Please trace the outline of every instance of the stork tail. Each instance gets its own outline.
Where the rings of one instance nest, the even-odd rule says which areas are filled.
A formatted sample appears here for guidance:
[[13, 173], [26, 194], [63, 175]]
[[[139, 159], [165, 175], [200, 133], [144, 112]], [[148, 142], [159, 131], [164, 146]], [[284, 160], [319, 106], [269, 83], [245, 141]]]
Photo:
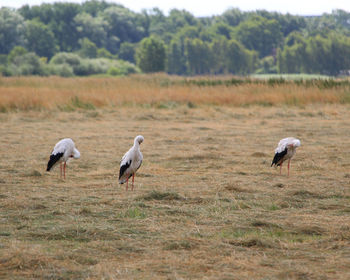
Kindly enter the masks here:
[[275, 155], [271, 164], [271, 168], [274, 164], [278, 166], [281, 164], [281, 161], [283, 158], [287, 153], [287, 147], [285, 150], [279, 153], [275, 153]]
[[58, 153], [54, 155], [52, 155], [54, 154], [50, 155], [50, 157], [49, 161], [47, 165], [47, 170], [45, 171], [50, 171], [52, 168], [59, 160], [63, 155], [65, 153]]

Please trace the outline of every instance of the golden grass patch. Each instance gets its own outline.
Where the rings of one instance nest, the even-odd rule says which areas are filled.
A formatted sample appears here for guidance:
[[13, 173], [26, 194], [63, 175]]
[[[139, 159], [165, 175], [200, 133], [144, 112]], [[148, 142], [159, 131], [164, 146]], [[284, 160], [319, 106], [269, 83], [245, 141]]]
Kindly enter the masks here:
[[346, 103], [350, 101], [348, 84], [336, 86], [326, 86], [304, 84], [289, 82], [278, 84], [266, 82], [251, 81], [231, 84], [225, 82], [230, 81], [229, 77], [223, 78], [223, 83], [211, 83], [221, 81], [220, 78], [209, 77], [205, 78], [197, 78], [189, 81], [183, 78], [156, 74], [146, 76], [140, 75], [118, 78], [73, 78], [51, 77], [0, 77], [0, 111], [59, 109], [63, 111], [73, 111], [77, 109], [88, 109], [137, 105], [165, 108], [175, 107], [185, 103], [190, 108], [200, 104], [207, 104], [240, 106], [255, 105], [270, 106], [283, 104], [301, 106], [316, 103]]

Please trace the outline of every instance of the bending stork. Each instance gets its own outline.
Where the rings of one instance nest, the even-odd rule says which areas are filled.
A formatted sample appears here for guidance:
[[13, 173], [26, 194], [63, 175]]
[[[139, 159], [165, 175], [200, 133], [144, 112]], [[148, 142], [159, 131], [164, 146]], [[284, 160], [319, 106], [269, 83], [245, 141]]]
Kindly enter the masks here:
[[295, 155], [296, 151], [296, 148], [300, 146], [301, 144], [300, 140], [292, 137], [288, 137], [283, 139], [279, 141], [277, 148], [275, 150], [275, 155], [272, 162], [271, 166], [276, 165], [276, 166], [280, 166], [280, 175], [281, 173], [282, 165], [284, 161], [288, 160], [288, 177], [289, 175], [290, 164], [291, 158]]
[[136, 171], [140, 168], [141, 164], [142, 164], [143, 156], [140, 150], [140, 144], [144, 141], [144, 137], [140, 135], [137, 135], [134, 140], [134, 144], [129, 150], [123, 157], [121, 161], [120, 167], [119, 178], [119, 183], [122, 184], [126, 182], [126, 190], [128, 190], [128, 180], [132, 175], [132, 191], [134, 187], [134, 179]]
[[49, 171], [55, 166], [59, 163], [60, 163], [60, 176], [62, 179], [62, 165], [64, 162], [63, 169], [64, 178], [65, 180], [65, 175], [66, 165], [67, 161], [71, 158], [75, 158], [76, 159], [80, 158], [80, 153], [75, 147], [73, 140], [69, 138], [65, 138], [65, 139], [60, 140], [55, 146], [50, 156], [49, 163], [48, 161], [47, 167], [47, 171]]

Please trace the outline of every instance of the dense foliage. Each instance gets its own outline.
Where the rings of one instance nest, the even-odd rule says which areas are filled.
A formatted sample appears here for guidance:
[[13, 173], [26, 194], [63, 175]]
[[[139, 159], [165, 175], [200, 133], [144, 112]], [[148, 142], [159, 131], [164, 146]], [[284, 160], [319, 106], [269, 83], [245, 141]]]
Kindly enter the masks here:
[[265, 11], [243, 12], [238, 9], [230, 9], [218, 16], [196, 18], [188, 11], [172, 9], [167, 17], [157, 8], [136, 13], [120, 5], [103, 1], [90, 0], [81, 4], [65, 3], [43, 4], [39, 6], [25, 5], [18, 9], [0, 8], [0, 74], [5, 75], [57, 75], [66, 76], [100, 74], [124, 75], [129, 73], [166, 71], [171, 74], [185, 75], [226, 74], [244, 75], [254, 73], [308, 73], [332, 75], [350, 74], [350, 13], [342, 10], [335, 10], [330, 14], [304, 17]]

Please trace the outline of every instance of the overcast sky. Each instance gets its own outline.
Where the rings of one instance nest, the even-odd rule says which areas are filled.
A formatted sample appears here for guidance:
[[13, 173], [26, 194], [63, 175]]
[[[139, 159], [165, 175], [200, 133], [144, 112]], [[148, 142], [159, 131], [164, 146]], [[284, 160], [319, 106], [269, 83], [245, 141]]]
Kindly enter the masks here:
[[[341, 9], [350, 12], [350, 0], [320, 0], [316, 1], [304, 0], [266, 0], [262, 1], [254, 0], [218, 0], [210, 1], [202, 0], [198, 1], [184, 0], [169, 1], [165, 0], [107, 0], [107, 2], [114, 2], [122, 5], [136, 12], [139, 12], [143, 9], [148, 9], [156, 7], [160, 8], [166, 15], [173, 8], [184, 9], [196, 16], [202, 16], [219, 15], [229, 8], [238, 8], [243, 11], [251, 11], [264, 9], [270, 11], [275, 11], [283, 13], [290, 13], [294, 15], [320, 15], [323, 13], [330, 13], [336, 9]], [[83, 0], [0, 0], [0, 7], [9, 7], [18, 8], [26, 4], [33, 5], [38, 5], [42, 3], [65, 2], [72, 2], [79, 3], [86, 2]]]

